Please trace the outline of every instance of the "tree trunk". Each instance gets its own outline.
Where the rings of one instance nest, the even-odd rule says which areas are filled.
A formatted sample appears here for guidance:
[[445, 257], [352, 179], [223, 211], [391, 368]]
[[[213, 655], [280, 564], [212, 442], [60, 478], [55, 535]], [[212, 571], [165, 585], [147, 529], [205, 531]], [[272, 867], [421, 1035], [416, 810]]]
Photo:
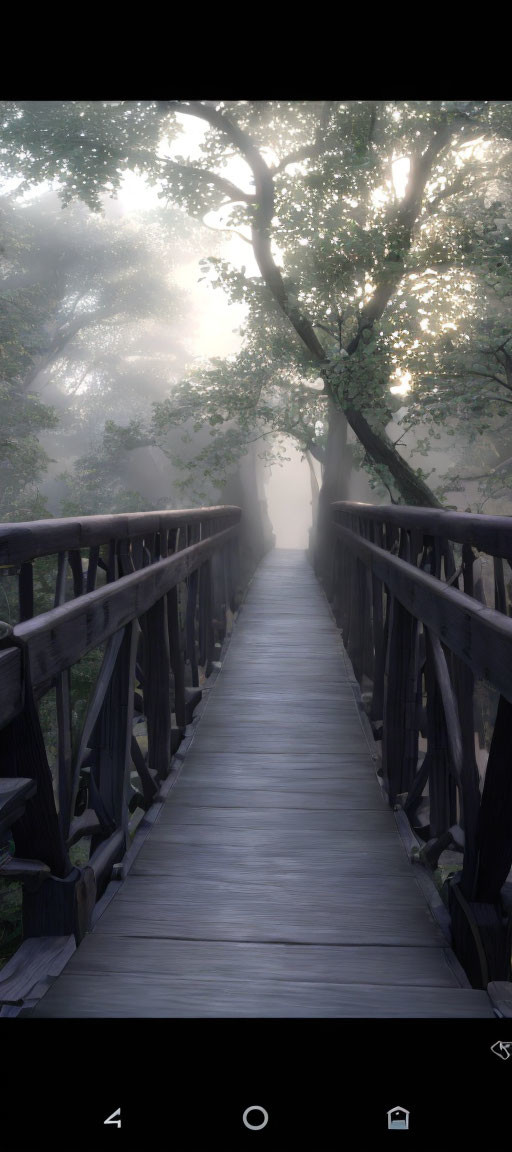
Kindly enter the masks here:
[[[205, 121], [225, 135], [231, 144], [245, 159], [252, 171], [255, 187], [255, 194], [247, 194], [214, 173], [202, 171], [202, 179], [207, 175], [213, 185], [222, 182], [222, 190], [232, 202], [244, 201], [253, 207], [251, 225], [253, 252], [264, 282], [281, 310], [288, 319], [317, 365], [325, 365], [328, 356], [308, 315], [303, 313], [289, 293], [272, 253], [272, 222], [275, 211], [274, 171], [270, 168], [249, 134], [224, 112], [198, 102], [162, 101], [158, 103], [164, 111], [182, 111]], [[398, 249], [405, 252], [410, 248], [414, 226], [420, 215], [425, 190], [438, 157], [460, 130], [467, 130], [469, 117], [465, 114], [448, 120], [442, 116], [425, 150], [412, 159], [407, 187], [404, 195], [389, 219], [398, 242]], [[407, 503], [432, 507], [442, 507], [427, 485], [403, 459], [385, 433], [374, 431], [362, 412], [349, 408], [345, 417], [371, 459], [388, 468], [402, 496]], [[391, 276], [389, 263], [387, 273], [376, 285], [372, 296], [360, 314], [357, 332], [346, 349], [349, 356], [356, 352], [364, 330], [371, 330], [380, 319], [406, 271], [406, 261], [400, 256], [392, 261], [399, 265]], [[326, 382], [330, 396], [330, 387], [324, 367], [320, 372]]]
[[311, 453], [307, 449], [305, 456], [309, 468], [311, 489], [312, 525], [310, 529], [309, 550], [310, 557], [313, 561], [314, 556], [315, 536], [318, 514], [320, 488], [317, 478]]
[[328, 403], [328, 432], [325, 464], [323, 470], [321, 489], [319, 493], [317, 515], [313, 521], [312, 536], [316, 573], [324, 579], [328, 579], [330, 570], [331, 544], [330, 520], [331, 516], [330, 506], [334, 500], [348, 499], [350, 494], [349, 487], [352, 464], [352, 451], [347, 442], [348, 423], [344, 411], [329, 396]]
[[421, 479], [400, 454], [385, 432], [373, 430], [361, 411], [350, 408], [345, 414], [348, 422], [368, 454], [375, 463], [383, 465], [389, 470], [402, 497], [407, 504], [431, 507], [443, 507], [425, 481]]

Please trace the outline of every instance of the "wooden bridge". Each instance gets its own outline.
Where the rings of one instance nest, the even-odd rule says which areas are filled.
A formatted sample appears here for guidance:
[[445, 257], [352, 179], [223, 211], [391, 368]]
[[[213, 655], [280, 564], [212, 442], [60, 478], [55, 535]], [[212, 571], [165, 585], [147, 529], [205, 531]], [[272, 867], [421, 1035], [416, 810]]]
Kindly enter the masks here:
[[[218, 508], [1, 526], [0, 562], [18, 590], [19, 624], [4, 628], [0, 667], [0, 876], [23, 885], [23, 944], [0, 973], [1, 1015], [66, 1016], [429, 1016], [510, 1016], [512, 781], [509, 747], [512, 728], [512, 622], [504, 562], [512, 561], [512, 520], [411, 508], [333, 505], [327, 548], [315, 572], [305, 553], [289, 550], [267, 553], [245, 591], [237, 577], [237, 508]], [[497, 710], [483, 790], [475, 753], [480, 680], [494, 687]], [[101, 646], [86, 713], [79, 724], [73, 714], [73, 668]], [[54, 556], [54, 606], [37, 610], [38, 564]], [[55, 762], [48, 755], [49, 720], [40, 703], [55, 694]], [[493, 607], [484, 605], [486, 571], [492, 571]]]

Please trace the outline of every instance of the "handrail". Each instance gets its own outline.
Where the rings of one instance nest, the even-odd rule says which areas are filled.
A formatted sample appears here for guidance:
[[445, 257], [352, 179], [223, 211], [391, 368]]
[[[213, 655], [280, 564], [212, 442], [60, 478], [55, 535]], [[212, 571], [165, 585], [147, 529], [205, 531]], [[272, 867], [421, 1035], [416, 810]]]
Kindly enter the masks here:
[[[13, 824], [14, 856], [0, 855], [0, 875], [23, 879], [23, 924], [25, 936], [74, 934], [78, 942], [90, 924], [93, 908], [127, 849], [138, 809], [146, 810], [154, 801], [200, 697], [200, 673], [209, 676], [240, 596], [237, 542], [241, 510], [233, 505], [205, 508], [0, 525], [0, 557], [10, 579], [18, 583], [19, 623], [0, 628], [0, 778], [32, 780], [36, 785]], [[90, 694], [80, 730], [72, 720], [73, 668], [95, 650], [99, 656], [90, 666]], [[55, 553], [54, 607], [36, 615], [39, 562]], [[55, 691], [56, 764], [50, 768], [39, 701]], [[74, 866], [70, 850], [90, 837], [88, 863]]]
[[512, 703], [512, 619], [484, 605], [475, 599], [394, 555], [389, 554], [342, 525], [334, 524], [335, 535], [350, 547], [351, 551], [368, 566], [373, 576], [384, 582], [397, 601], [414, 617], [422, 622], [471, 668], [476, 677], [488, 680]]
[[487, 553], [512, 560], [512, 517], [489, 516], [475, 513], [461, 513], [448, 510], [399, 505], [371, 505], [357, 502], [339, 501], [332, 504], [333, 513], [346, 513], [354, 515], [368, 522], [387, 524], [405, 528], [410, 531], [416, 529], [426, 535], [439, 536], [458, 543], [468, 543]]
[[108, 541], [132, 540], [145, 534], [157, 533], [200, 523], [208, 523], [218, 518], [240, 520], [241, 510], [236, 506], [214, 506], [202, 508], [116, 514], [54, 519], [0, 525], [0, 566], [17, 565], [27, 560], [68, 550], [76, 550], [100, 545]]
[[143, 569], [121, 577], [115, 581], [20, 624], [13, 629], [13, 637], [23, 649], [30, 663], [32, 689], [37, 689], [52, 677], [68, 668], [127, 624], [149, 611], [159, 599], [198, 569], [212, 555], [235, 537], [237, 528], [232, 526], [167, 558], [156, 561]]
[[[512, 519], [403, 506], [377, 506], [338, 501], [332, 505], [332, 573], [328, 591], [357, 680], [371, 700], [368, 706], [376, 737], [382, 740], [382, 774], [390, 805], [403, 808], [417, 836], [426, 842], [419, 855], [423, 863], [434, 870], [446, 847], [462, 852], [462, 867], [448, 885], [453, 946], [475, 987], [484, 987], [487, 981], [509, 979], [512, 926], [507, 880], [512, 864], [512, 767], [509, 756], [512, 734], [512, 612], [502, 561], [512, 559]], [[475, 751], [474, 694], [481, 678], [492, 685], [499, 699], [482, 794]], [[475, 578], [474, 566], [480, 563], [475, 548], [493, 557], [494, 605], [487, 607], [483, 582]]]

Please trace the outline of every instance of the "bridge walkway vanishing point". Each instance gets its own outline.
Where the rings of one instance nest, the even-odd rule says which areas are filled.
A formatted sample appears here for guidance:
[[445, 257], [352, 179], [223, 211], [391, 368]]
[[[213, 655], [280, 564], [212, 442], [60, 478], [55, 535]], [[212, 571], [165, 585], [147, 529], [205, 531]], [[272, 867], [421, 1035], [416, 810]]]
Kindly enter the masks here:
[[119, 890], [32, 1014], [36, 1016], [248, 1017], [493, 1017], [488, 993], [471, 988], [431, 912], [378, 781], [375, 758], [358, 703], [358, 690], [326, 598], [303, 551], [277, 550], [269, 553], [257, 570], [240, 611], [223, 663], [167, 800]]

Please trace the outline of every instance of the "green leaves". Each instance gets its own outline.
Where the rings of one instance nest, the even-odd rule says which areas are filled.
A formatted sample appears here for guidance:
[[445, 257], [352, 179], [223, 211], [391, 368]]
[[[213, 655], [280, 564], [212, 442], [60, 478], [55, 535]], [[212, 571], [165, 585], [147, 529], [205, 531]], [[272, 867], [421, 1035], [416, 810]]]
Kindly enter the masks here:
[[[225, 101], [218, 104], [247, 133], [274, 171], [275, 215], [269, 237], [292, 306], [289, 318], [308, 317], [327, 359], [323, 367], [341, 404], [368, 413], [380, 428], [402, 404], [412, 429], [447, 427], [447, 435], [467, 444], [468, 436], [486, 434], [488, 422], [507, 421], [508, 364], [486, 322], [502, 329], [502, 343], [510, 327], [508, 303], [512, 294], [512, 214], [510, 209], [512, 116], [508, 102], [426, 101]], [[260, 214], [260, 203], [239, 201], [227, 177], [236, 149], [229, 134], [208, 128], [193, 163], [184, 155], [170, 160], [162, 146], [162, 134], [177, 130], [175, 117], [162, 114], [153, 102], [4, 102], [0, 154], [5, 174], [19, 177], [28, 186], [47, 179], [58, 187], [65, 202], [78, 198], [96, 210], [105, 192], [116, 195], [126, 169], [143, 173], [169, 201], [199, 218], [228, 200], [225, 228], [238, 229]], [[326, 400], [307, 389], [308, 358], [301, 340], [280, 307], [280, 289], [220, 257], [217, 250], [200, 265], [201, 278], [247, 309], [243, 350], [234, 363], [220, 361], [181, 381], [170, 400], [156, 408], [152, 434], [164, 439], [177, 424], [211, 433], [203, 465], [211, 476], [255, 437], [290, 431], [302, 444], [313, 431]], [[395, 160], [424, 155], [440, 127], [460, 123], [481, 127], [483, 144], [458, 131], [438, 155], [412, 215], [401, 207]], [[10, 379], [21, 376], [36, 355], [45, 321], [36, 296], [26, 303], [23, 323], [11, 322], [4, 353]], [[138, 298], [133, 286], [108, 283], [95, 298], [124, 315]], [[412, 390], [392, 398], [390, 391], [408, 372]], [[351, 348], [352, 356], [344, 358], [339, 349]]]

